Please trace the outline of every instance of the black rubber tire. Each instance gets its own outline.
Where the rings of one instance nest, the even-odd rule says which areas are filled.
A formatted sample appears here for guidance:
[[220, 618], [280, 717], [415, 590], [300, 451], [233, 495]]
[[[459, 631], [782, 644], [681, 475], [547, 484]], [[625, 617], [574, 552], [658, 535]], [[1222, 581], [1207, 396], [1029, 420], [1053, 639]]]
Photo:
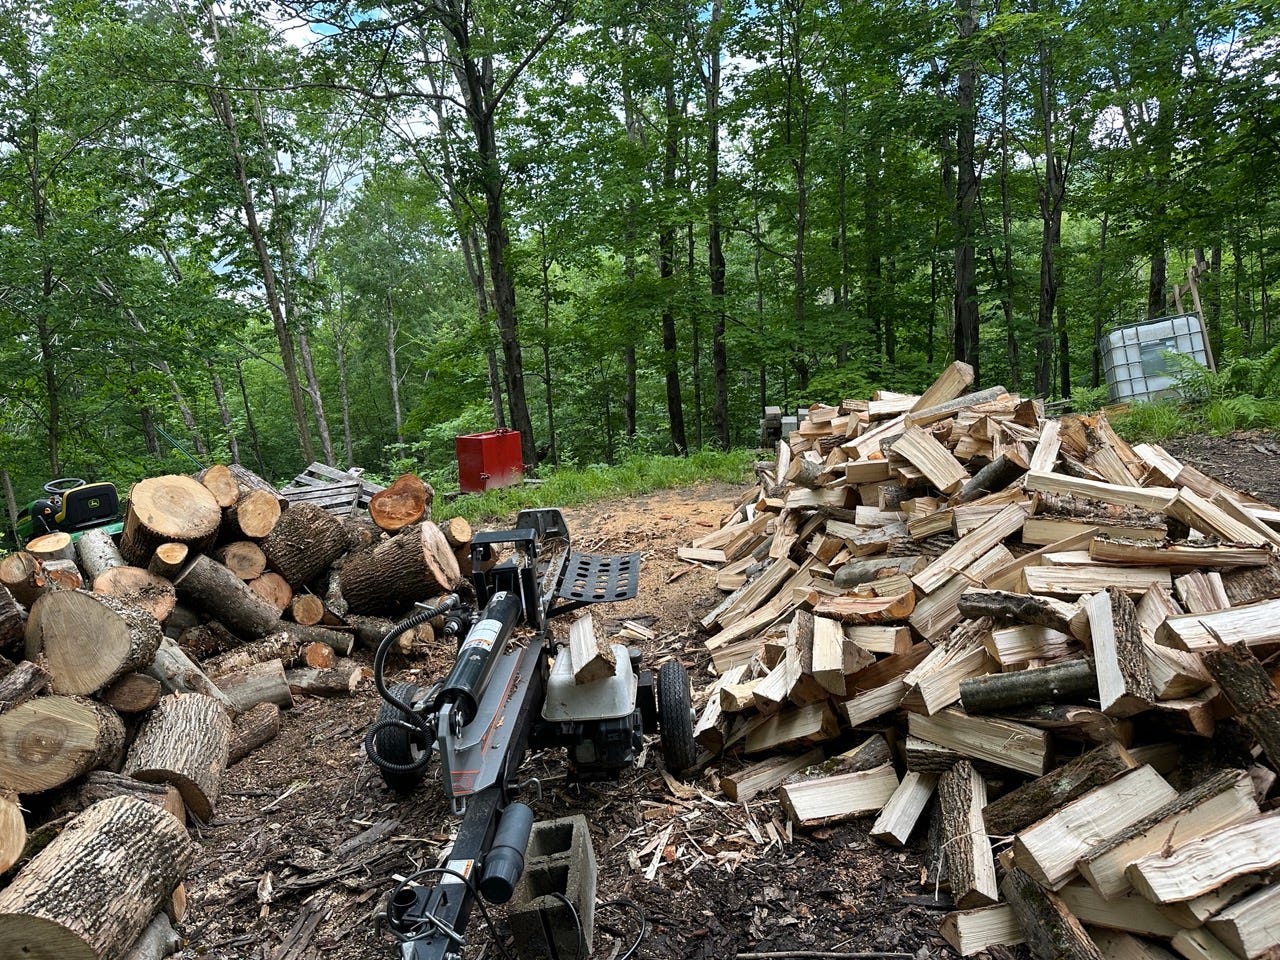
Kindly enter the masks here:
[[687, 672], [681, 663], [671, 659], [660, 668], [657, 679], [658, 711], [661, 741], [667, 769], [675, 774], [694, 768], [699, 752], [694, 738], [690, 683]]
[[[421, 755], [421, 750], [415, 749], [410, 733], [400, 727], [388, 727], [377, 732], [374, 741], [378, 755], [387, 761], [398, 764], [409, 764]], [[386, 770], [378, 767], [385, 784], [391, 789], [399, 793], [410, 793], [426, 778], [426, 765], [417, 770], [408, 772]], [[410, 705], [418, 698], [420, 691], [416, 685], [407, 683], [392, 686], [389, 691], [398, 699]], [[404, 714], [396, 707], [384, 700], [379, 709], [376, 722], [401, 719]]]

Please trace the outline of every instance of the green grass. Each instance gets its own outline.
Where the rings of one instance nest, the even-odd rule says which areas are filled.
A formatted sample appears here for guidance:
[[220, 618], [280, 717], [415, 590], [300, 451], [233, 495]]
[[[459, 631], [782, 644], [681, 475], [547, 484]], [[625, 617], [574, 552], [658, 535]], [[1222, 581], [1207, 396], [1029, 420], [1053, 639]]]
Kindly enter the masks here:
[[1111, 417], [1112, 425], [1123, 438], [1132, 443], [1143, 442], [1161, 443], [1175, 436], [1205, 434], [1224, 436], [1240, 430], [1265, 429], [1280, 431], [1280, 400], [1239, 395], [1223, 397], [1200, 403], [1184, 403], [1164, 402], [1132, 404], [1126, 412]]
[[751, 479], [751, 468], [756, 458], [755, 450], [737, 450], [726, 452], [701, 451], [686, 457], [662, 456], [636, 456], [613, 466], [600, 465], [544, 471], [540, 481], [478, 494], [465, 494], [447, 503], [437, 504], [432, 516], [438, 520], [460, 515], [473, 524], [509, 517], [523, 509], [543, 507], [569, 507], [601, 500], [645, 494], [655, 490], [711, 481], [746, 483]]

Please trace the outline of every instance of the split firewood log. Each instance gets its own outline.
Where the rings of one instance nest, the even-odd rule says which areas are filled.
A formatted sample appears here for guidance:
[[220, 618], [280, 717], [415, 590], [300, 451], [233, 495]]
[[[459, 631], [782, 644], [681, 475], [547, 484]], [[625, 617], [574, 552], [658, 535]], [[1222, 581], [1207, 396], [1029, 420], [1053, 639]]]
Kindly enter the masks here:
[[93, 593], [117, 598], [127, 604], [146, 610], [159, 622], [164, 622], [172, 612], [176, 604], [176, 593], [171, 581], [137, 566], [126, 565], [113, 567], [105, 571], [92, 582]]
[[462, 580], [456, 558], [438, 527], [430, 521], [407, 527], [395, 536], [372, 550], [348, 557], [342, 568], [341, 589], [350, 609], [358, 613], [385, 612], [456, 588]]
[[124, 566], [126, 562], [121, 555], [112, 536], [105, 528], [100, 527], [84, 531], [76, 543], [76, 553], [87, 580], [91, 583], [101, 574], [112, 567]]
[[212, 546], [221, 523], [222, 511], [212, 493], [201, 484], [187, 476], [169, 475], [142, 480], [132, 488], [120, 543], [120, 553], [130, 564], [146, 567], [157, 547], [166, 542], [187, 543], [200, 552]]
[[239, 485], [228, 467], [220, 464], [215, 464], [192, 475], [192, 479], [203, 484], [214, 497], [220, 507], [225, 508], [235, 503], [239, 497]]
[[[53, 591], [38, 599], [29, 619], [27, 634], [27, 658], [34, 659], [42, 653], [56, 693], [90, 695], [126, 673], [145, 667], [153, 660], [162, 638], [159, 624], [149, 613], [113, 597], [78, 591]], [[85, 637], [93, 637], [93, 643], [85, 643]]]
[[211, 816], [220, 792], [222, 774], [226, 766], [232, 726], [228, 715], [222, 704], [212, 698], [196, 694], [178, 695], [165, 696], [143, 723], [125, 760], [122, 772], [143, 781], [169, 783], [177, 787], [189, 812], [199, 820], [207, 822]]
[[0, 956], [68, 960], [109, 960], [120, 957], [137, 939], [195, 859], [195, 847], [181, 822], [158, 808], [132, 797], [117, 797], [97, 803], [77, 818], [24, 868], [0, 896]]
[[268, 537], [262, 541], [261, 546], [271, 568], [279, 573], [296, 589], [316, 578], [347, 550], [347, 537], [342, 521], [313, 504], [299, 503], [284, 512]]
[[434, 494], [433, 488], [414, 474], [406, 473], [397, 478], [391, 485], [373, 495], [369, 503], [368, 509], [371, 519], [383, 530], [394, 533], [409, 525], [430, 517], [430, 509]]
[[20, 793], [35, 793], [64, 785], [89, 770], [116, 763], [123, 749], [126, 729], [118, 714], [105, 705], [78, 697], [48, 695], [30, 700], [0, 715], [0, 782]]
[[19, 551], [0, 558], [0, 586], [4, 586], [16, 601], [29, 609], [36, 599], [48, 590], [48, 583], [43, 571], [43, 564], [35, 557], [26, 551]]
[[62, 531], [56, 531], [33, 538], [27, 543], [25, 550], [43, 562], [47, 562], [51, 560], [69, 560], [74, 561], [76, 555], [74, 545], [70, 534]]

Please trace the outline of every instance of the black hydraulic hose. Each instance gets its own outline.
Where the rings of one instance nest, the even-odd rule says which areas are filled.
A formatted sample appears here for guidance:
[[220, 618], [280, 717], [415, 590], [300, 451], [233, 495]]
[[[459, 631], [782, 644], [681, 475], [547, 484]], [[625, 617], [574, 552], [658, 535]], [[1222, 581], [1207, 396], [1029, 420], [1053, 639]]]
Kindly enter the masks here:
[[376, 737], [383, 729], [398, 728], [412, 731], [416, 728], [423, 733], [429, 745], [435, 733], [428, 724], [409, 704], [402, 701], [387, 688], [384, 674], [386, 657], [392, 644], [404, 633], [457, 606], [460, 600], [457, 594], [450, 594], [445, 600], [434, 606], [417, 611], [397, 624], [383, 637], [374, 655], [373, 676], [375, 686], [381, 698], [401, 712], [402, 718], [381, 721], [370, 727], [364, 739], [364, 748], [370, 760], [381, 769], [393, 773], [407, 773], [422, 769], [430, 760], [430, 751], [425, 751], [418, 760], [405, 764], [393, 762], [382, 757], [377, 750]]

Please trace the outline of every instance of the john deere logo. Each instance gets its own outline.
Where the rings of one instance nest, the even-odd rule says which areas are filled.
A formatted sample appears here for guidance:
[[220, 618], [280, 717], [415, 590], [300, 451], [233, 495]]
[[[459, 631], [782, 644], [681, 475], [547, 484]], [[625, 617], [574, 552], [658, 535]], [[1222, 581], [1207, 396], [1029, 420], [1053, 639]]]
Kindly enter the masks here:
[[101, 500], [98, 498], [93, 498], [87, 501], [87, 507], [90, 509], [95, 509], [101, 507]]

